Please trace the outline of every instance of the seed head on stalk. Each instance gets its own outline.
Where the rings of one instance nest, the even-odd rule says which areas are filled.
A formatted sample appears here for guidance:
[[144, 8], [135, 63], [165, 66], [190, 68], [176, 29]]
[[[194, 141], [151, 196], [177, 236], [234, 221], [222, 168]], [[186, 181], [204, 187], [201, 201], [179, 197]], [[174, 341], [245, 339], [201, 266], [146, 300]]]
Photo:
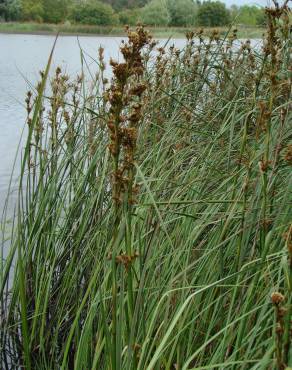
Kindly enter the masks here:
[[114, 76], [110, 88], [105, 92], [105, 97], [110, 106], [108, 115], [107, 124], [110, 139], [109, 148], [113, 160], [112, 187], [113, 198], [117, 205], [122, 203], [124, 197], [127, 193], [127, 202], [132, 204], [134, 162], [137, 142], [139, 123], [142, 117], [142, 97], [144, 92], [147, 88], [147, 84], [143, 79], [145, 68], [142, 52], [145, 47], [152, 47], [152, 38], [143, 26], [138, 26], [135, 31], [127, 30], [128, 42], [124, 42], [120, 48], [124, 61], [119, 63], [111, 59], [110, 64], [112, 67]]

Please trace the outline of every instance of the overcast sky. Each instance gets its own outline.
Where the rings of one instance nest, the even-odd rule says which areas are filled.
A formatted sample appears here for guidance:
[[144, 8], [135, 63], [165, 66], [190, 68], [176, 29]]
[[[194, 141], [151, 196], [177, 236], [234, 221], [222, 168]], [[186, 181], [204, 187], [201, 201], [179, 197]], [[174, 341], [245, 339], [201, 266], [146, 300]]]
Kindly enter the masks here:
[[[229, 6], [233, 4], [238, 5], [255, 5], [264, 6], [268, 5], [271, 1], [272, 0], [220, 0], [224, 2], [225, 2], [227, 6]], [[278, 2], [281, 3], [281, 1]]]

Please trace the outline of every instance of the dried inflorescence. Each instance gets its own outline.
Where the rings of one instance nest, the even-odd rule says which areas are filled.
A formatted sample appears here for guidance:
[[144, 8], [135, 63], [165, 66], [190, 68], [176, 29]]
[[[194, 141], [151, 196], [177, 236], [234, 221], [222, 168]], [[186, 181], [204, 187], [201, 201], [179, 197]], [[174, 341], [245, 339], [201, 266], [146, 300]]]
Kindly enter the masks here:
[[121, 203], [125, 194], [129, 205], [134, 202], [134, 187], [133, 183], [134, 175], [134, 162], [137, 143], [139, 123], [142, 117], [142, 98], [143, 94], [147, 88], [147, 84], [143, 77], [145, 71], [145, 67], [142, 52], [147, 45], [150, 49], [154, 46], [151, 35], [141, 26], [138, 26], [134, 32], [127, 28], [128, 42], [123, 44], [120, 49], [124, 58], [123, 62], [119, 63], [113, 60], [110, 61], [113, 71], [114, 76], [110, 87], [105, 94], [105, 98], [110, 105], [107, 122], [110, 139], [109, 149], [113, 159], [114, 167], [112, 178], [112, 182], [113, 198], [117, 204]]
[[[289, 75], [289, 68], [285, 69], [285, 63], [283, 63], [283, 55], [286, 53], [285, 48], [289, 47], [289, 41], [287, 25], [288, 8], [286, 2], [281, 6], [276, 2], [274, 2], [274, 7], [266, 8], [267, 24], [267, 33], [265, 41], [264, 39], [263, 51], [265, 62], [261, 71], [258, 72], [258, 76], [254, 79], [257, 81], [255, 87], [257, 91], [260, 84], [265, 87], [265, 98], [261, 97], [258, 101], [258, 112], [255, 121], [255, 133], [257, 139], [261, 139], [264, 133], [267, 141], [270, 134], [270, 130], [273, 119], [278, 113], [280, 116], [281, 129], [279, 126], [280, 133], [285, 124], [288, 111], [286, 107], [282, 106], [284, 102], [288, 102], [291, 92], [291, 78]], [[274, 159], [274, 166], [276, 166], [279, 152], [276, 149]], [[249, 57], [250, 63], [250, 67], [253, 68], [255, 62], [253, 57]], [[267, 150], [265, 157], [266, 164], [270, 159], [270, 155]], [[289, 164], [289, 149], [287, 152], [288, 156], [284, 158]], [[276, 111], [275, 107], [280, 107]], [[288, 59], [286, 64], [289, 64]]]
[[[288, 348], [285, 339], [285, 321], [288, 311], [283, 305], [285, 301], [285, 297], [281, 293], [277, 292], [273, 292], [271, 296], [271, 300], [274, 306], [275, 310], [275, 315], [276, 323], [275, 327], [276, 343], [276, 350], [277, 366], [279, 370], [283, 370], [286, 369], [289, 350], [289, 341], [288, 343]], [[288, 327], [288, 332], [290, 329]]]
[[116, 257], [115, 259], [117, 264], [122, 264], [124, 267], [125, 265], [126, 271], [127, 269], [128, 271], [132, 264], [139, 255], [136, 251], [133, 255], [122, 254], [117, 256]]
[[275, 7], [266, 8], [266, 12], [268, 25], [268, 31], [266, 40], [264, 46], [264, 50], [265, 56], [270, 63], [266, 63], [266, 70], [265, 72], [269, 79], [271, 84], [272, 91], [273, 91], [275, 95], [279, 88], [281, 89], [282, 81], [284, 81], [286, 77], [285, 75], [281, 74], [281, 70], [282, 58], [281, 60], [282, 53], [282, 49], [283, 45], [282, 40], [288, 40], [289, 34], [289, 18], [288, 14], [289, 10], [287, 5], [288, 1], [284, 1], [286, 2], [281, 6], [275, 1]]
[[[277, 365], [279, 370], [285, 369], [288, 364], [289, 358], [290, 347], [291, 339], [291, 313], [291, 306], [289, 306], [289, 299], [287, 299], [288, 303], [287, 306], [284, 306], [285, 300], [286, 302], [285, 296], [278, 292], [274, 292], [271, 296], [271, 300], [275, 308], [276, 328], [275, 327], [276, 341], [276, 347]], [[291, 291], [292, 273], [292, 223], [286, 232], [283, 236], [286, 244], [288, 255], [288, 264], [289, 268], [288, 275], [288, 281], [287, 292], [289, 295]]]
[[[34, 167], [37, 161], [38, 156], [43, 157], [47, 160], [49, 153], [53, 154], [58, 145], [59, 141], [63, 138], [67, 145], [72, 148], [76, 135], [75, 123], [78, 117], [80, 101], [80, 92], [83, 81], [83, 75], [77, 76], [76, 81], [70, 82], [68, 75], [63, 73], [60, 67], [57, 67], [53, 76], [50, 82], [50, 87], [51, 95], [48, 99], [49, 103], [44, 99], [39, 99], [39, 96], [43, 94], [42, 90], [45, 77], [45, 73], [40, 70], [40, 75], [41, 79], [36, 86], [36, 92], [35, 96], [31, 91], [28, 91], [25, 100], [27, 115], [27, 123], [30, 127], [33, 123], [33, 132], [29, 149], [29, 167]], [[43, 140], [43, 131], [49, 132], [50, 136], [50, 140]], [[37, 110], [37, 115], [32, 116], [34, 106]], [[46, 144], [48, 141], [51, 145], [50, 151]]]
[[29, 91], [27, 92], [27, 96], [25, 100], [27, 113], [28, 116], [28, 118], [32, 110], [32, 93], [33, 92]]
[[292, 165], [292, 144], [288, 145], [285, 151], [284, 160], [288, 163], [286, 164]]
[[256, 137], [258, 138], [262, 132], [266, 132], [267, 128], [267, 124], [269, 121], [271, 117], [271, 112], [268, 106], [268, 103], [264, 101], [260, 101], [258, 102], [259, 112], [256, 125]]
[[271, 299], [272, 303], [276, 305], [277, 306], [283, 302], [284, 302], [285, 298], [281, 293], [277, 292], [273, 292], [271, 295]]
[[100, 46], [98, 50], [98, 54], [99, 68], [101, 72], [104, 72], [106, 68], [106, 66], [104, 58], [104, 48]]
[[[73, 143], [75, 139], [76, 135], [76, 131], [75, 124], [78, 116], [78, 112], [80, 107], [80, 93], [82, 85], [84, 78], [83, 74], [77, 76], [76, 80], [75, 80], [71, 83], [68, 84], [68, 89], [70, 89], [72, 96], [73, 107], [71, 112], [67, 109], [65, 100], [64, 98], [63, 113], [63, 117], [66, 124], [66, 137], [65, 135], [67, 145], [69, 145]], [[65, 99], [65, 94], [64, 97]]]
[[50, 109], [49, 115], [52, 127], [54, 127], [57, 121], [58, 115], [60, 108], [65, 108], [65, 97], [69, 90], [69, 76], [64, 74], [62, 74], [61, 68], [57, 67], [54, 78], [51, 82], [52, 95], [50, 99], [51, 111]]
[[287, 247], [288, 254], [289, 256], [290, 267], [292, 270], [292, 224], [291, 224], [288, 230], [284, 235], [284, 239], [286, 243]]

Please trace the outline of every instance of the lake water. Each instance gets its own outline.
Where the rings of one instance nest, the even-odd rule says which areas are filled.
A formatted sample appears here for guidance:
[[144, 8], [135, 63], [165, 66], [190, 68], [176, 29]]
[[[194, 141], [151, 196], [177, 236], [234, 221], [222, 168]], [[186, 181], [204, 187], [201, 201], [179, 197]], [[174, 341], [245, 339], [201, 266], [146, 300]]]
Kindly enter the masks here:
[[[25, 122], [26, 113], [24, 105], [24, 101], [27, 90], [39, 80], [39, 71], [44, 69], [54, 42], [54, 36], [18, 35], [10, 35], [0, 34], [0, 212], [4, 204], [4, 201], [6, 197], [11, 173], [17, 148]], [[111, 56], [115, 58], [119, 58], [118, 48], [122, 38], [116, 37], [112, 38], [106, 37], [69, 37], [65, 36], [58, 39], [53, 59], [52, 71], [59, 66], [70, 75], [74, 76], [80, 72], [81, 68], [80, 47], [88, 56], [87, 61], [90, 68], [96, 68], [95, 63], [90, 57], [96, 59], [99, 46], [102, 45], [105, 49], [105, 59], [108, 60]], [[16, 164], [16, 169], [15, 173], [17, 176], [19, 165], [19, 160]]]

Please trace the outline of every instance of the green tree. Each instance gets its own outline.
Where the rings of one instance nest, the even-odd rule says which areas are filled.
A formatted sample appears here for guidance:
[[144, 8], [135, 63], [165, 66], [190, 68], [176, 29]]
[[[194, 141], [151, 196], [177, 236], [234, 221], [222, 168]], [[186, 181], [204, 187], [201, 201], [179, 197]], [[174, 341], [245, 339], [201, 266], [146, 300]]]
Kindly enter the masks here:
[[7, 21], [8, 10], [7, 7], [7, 1], [5, 0], [0, 0], [0, 20], [4, 20]]
[[231, 17], [236, 20], [237, 23], [246, 25], [255, 26], [264, 22], [265, 18], [264, 10], [263, 9], [256, 6], [249, 6], [247, 5], [239, 7], [235, 5], [234, 4], [231, 8]]
[[20, 0], [0, 0], [0, 19], [2, 19], [5, 21], [14, 21], [20, 18], [21, 14], [21, 5]]
[[134, 26], [135, 25], [140, 21], [141, 15], [141, 11], [138, 7], [137, 9], [125, 9], [118, 13], [119, 21], [121, 24], [126, 25]]
[[76, 5], [72, 8], [71, 15], [72, 20], [76, 22], [91, 25], [111, 25], [117, 22], [117, 19], [114, 13], [113, 9], [110, 5], [103, 3], [99, 1], [90, 0]]
[[65, 20], [68, 14], [69, 4], [70, 6], [70, 0], [43, 0], [43, 6], [44, 14], [43, 18], [45, 22], [54, 23], [59, 23]]
[[211, 2], [213, 1], [208, 0], [199, 5], [197, 16], [197, 21], [199, 25], [207, 27], [214, 27], [227, 25], [230, 21], [230, 14], [228, 10], [224, 4], [219, 1]]
[[171, 20], [170, 21], [170, 25], [175, 26], [189, 26], [194, 24], [196, 16], [197, 8], [196, 4], [191, 0], [168, 0], [167, 3], [167, 7], [169, 11]]
[[262, 7], [256, 16], [256, 25], [259, 26], [265, 26], [266, 24], [267, 19], [265, 11]]
[[21, 2], [22, 14], [22, 18], [25, 20], [43, 21], [44, 12], [43, 5], [43, 1], [41, 0], [22, 0]]
[[143, 9], [142, 7], [141, 16], [142, 20], [146, 25], [157, 26], [162, 25], [160, 26], [165, 26], [169, 24], [170, 20], [170, 15], [168, 10], [167, 5], [165, 0], [151, 0]]
[[115, 10], [130, 9], [134, 8], [141, 7], [145, 6], [148, 1], [149, 0], [102, 0], [103, 2], [108, 4], [112, 6]]
[[21, 4], [20, 0], [7, 0], [8, 2], [8, 14], [9, 20], [19, 20], [21, 16], [22, 9], [21, 8]]

